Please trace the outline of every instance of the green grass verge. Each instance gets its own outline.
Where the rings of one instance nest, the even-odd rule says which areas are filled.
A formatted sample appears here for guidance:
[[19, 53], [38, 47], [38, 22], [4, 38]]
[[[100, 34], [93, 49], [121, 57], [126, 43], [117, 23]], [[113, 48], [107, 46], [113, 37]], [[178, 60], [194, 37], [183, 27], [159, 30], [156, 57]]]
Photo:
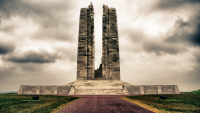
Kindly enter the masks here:
[[200, 88], [199, 90], [193, 91], [191, 92], [194, 93], [200, 93]]
[[171, 112], [179, 112], [196, 113], [200, 113], [200, 95], [199, 93], [195, 93], [187, 92], [189, 93], [175, 94], [164, 94], [161, 96], [167, 96], [167, 99], [165, 100], [160, 100], [160, 96], [162, 95], [149, 95], [131, 96], [127, 96], [127, 98], [129, 98], [133, 100], [139, 100], [143, 101], [143, 103], [150, 105], [156, 108]]
[[59, 96], [47, 95], [39, 95], [39, 100], [32, 100], [32, 97], [36, 95], [19, 95], [16, 93], [9, 93], [7, 94], [0, 94], [0, 113], [49, 113], [53, 111], [55, 109], [62, 105], [70, 102], [74, 100], [79, 99], [78, 97]]

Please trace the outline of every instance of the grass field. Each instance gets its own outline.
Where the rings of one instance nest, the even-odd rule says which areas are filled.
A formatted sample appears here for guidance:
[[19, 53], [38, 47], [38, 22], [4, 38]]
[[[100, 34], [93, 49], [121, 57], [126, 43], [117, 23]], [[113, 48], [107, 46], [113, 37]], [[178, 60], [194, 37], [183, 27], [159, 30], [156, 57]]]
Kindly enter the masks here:
[[160, 95], [150, 95], [132, 96], [127, 96], [126, 98], [130, 99], [134, 101], [139, 100], [141, 103], [146, 104], [154, 108], [155, 108], [166, 111], [171, 112], [175, 112], [192, 113], [200, 113], [200, 93], [193, 92], [187, 92], [189, 93], [175, 94], [161, 95], [163, 96], [167, 96], [167, 99], [163, 100], [160, 100]]
[[[18, 95], [15, 93], [8, 93], [6, 94], [0, 94], [0, 113], [46, 113], [55, 112], [60, 110], [78, 99], [80, 99], [77, 97], [59, 96], [41, 95], [39, 96], [40, 100], [32, 100], [33, 95]], [[159, 109], [163, 111], [168, 111], [168, 113], [174, 112], [191, 113], [200, 113], [200, 95], [199, 91], [194, 91], [196, 92], [191, 92], [179, 94], [175, 94], [161, 95], [163, 96], [167, 96], [167, 100], [160, 100], [160, 95], [147, 95], [133, 96], [121, 97], [126, 100], [126, 97], [130, 101], [141, 103], [143, 103], [142, 107], [146, 108], [147, 109], [145, 105], [147, 105], [151, 107], [151, 108], [155, 108]], [[159, 112], [153, 111], [157, 113]]]
[[64, 107], [65, 107], [70, 103], [71, 103], [77, 99], [78, 99], [78, 97], [74, 97], [60, 96], [41, 95], [39, 96], [39, 100], [32, 100], [33, 95], [19, 95], [15, 93], [10, 93], [6, 94], [0, 94], [0, 113], [47, 113], [54, 112], [60, 110]]

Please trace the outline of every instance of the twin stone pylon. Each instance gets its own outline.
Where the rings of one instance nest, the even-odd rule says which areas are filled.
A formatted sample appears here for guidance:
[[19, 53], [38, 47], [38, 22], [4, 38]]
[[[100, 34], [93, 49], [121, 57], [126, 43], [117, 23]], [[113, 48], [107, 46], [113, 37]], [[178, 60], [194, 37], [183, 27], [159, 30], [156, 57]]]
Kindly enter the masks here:
[[153, 94], [180, 94], [179, 90], [177, 85], [134, 85], [120, 80], [119, 47], [118, 42], [118, 38], [117, 21], [116, 12], [115, 8], [110, 8], [109, 9], [107, 5], [103, 5], [103, 22], [102, 45], [102, 62], [97, 70], [94, 70], [94, 12], [93, 5], [91, 4], [86, 8], [81, 8], [80, 18], [79, 31], [78, 47], [77, 70], [77, 80], [64, 85], [21, 85], [19, 89], [18, 94], [31, 95], [139, 95], [148, 94], [146, 95]]
[[[102, 60], [101, 69], [102, 67], [100, 74], [102, 74], [98, 76], [98, 81], [99, 79], [106, 80], [120, 80], [120, 69], [119, 52], [118, 35], [117, 24], [116, 9], [114, 8], [108, 8], [108, 6], [107, 5], [103, 5], [103, 16], [102, 45]], [[97, 79], [97, 76], [95, 76], [94, 63], [94, 12], [93, 5], [91, 4], [86, 8], [81, 8], [80, 16], [79, 31], [78, 48], [77, 69], [77, 80], [93, 80]]]

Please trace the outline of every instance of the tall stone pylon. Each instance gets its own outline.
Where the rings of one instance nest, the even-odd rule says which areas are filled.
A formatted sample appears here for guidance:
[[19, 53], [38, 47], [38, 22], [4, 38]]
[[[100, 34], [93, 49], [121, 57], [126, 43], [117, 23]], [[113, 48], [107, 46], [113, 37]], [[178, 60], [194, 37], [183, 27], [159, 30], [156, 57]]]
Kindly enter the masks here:
[[79, 31], [78, 48], [77, 66], [77, 80], [87, 80], [94, 79], [94, 11], [92, 3], [87, 7], [89, 8], [81, 8], [80, 15]]
[[118, 37], [117, 20], [116, 13], [116, 9], [114, 8], [108, 8], [108, 6], [107, 5], [103, 5], [103, 20], [102, 43], [102, 78], [104, 78], [106, 80], [120, 80], [120, 67], [119, 50]]

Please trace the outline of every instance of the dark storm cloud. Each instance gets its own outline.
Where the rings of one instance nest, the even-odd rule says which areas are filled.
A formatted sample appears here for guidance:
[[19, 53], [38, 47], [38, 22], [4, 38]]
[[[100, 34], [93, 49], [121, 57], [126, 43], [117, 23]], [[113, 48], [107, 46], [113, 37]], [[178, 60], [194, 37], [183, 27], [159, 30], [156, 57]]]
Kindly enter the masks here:
[[[53, 3], [49, 2], [42, 2], [38, 3], [30, 1], [26, 1], [18, 0], [19, 1], [11, 0], [0, 0], [0, 9], [4, 15], [3, 14], [2, 18], [10, 18], [12, 16], [33, 17], [32, 18], [39, 20], [37, 19], [53, 19], [52, 21], [60, 18], [55, 16], [57, 11], [63, 11], [67, 10], [73, 7], [73, 4], [69, 4], [72, 2], [57, 2]], [[50, 24], [56, 24], [55, 22], [49, 23], [48, 23], [47, 27]], [[63, 12], [59, 12], [61, 13]]]
[[[194, 45], [196, 45], [200, 46], [200, 8], [196, 8], [200, 6], [200, 0], [158, 0], [158, 1], [154, 6], [152, 9], [156, 11], [159, 10], [171, 11], [171, 9], [179, 9], [181, 8], [185, 10], [185, 9], [189, 8], [194, 10], [195, 11], [191, 12], [191, 16], [188, 20], [184, 20], [180, 15], [178, 18], [175, 22], [173, 29], [170, 30], [170, 32], [168, 32], [166, 40], [167, 42], [176, 43], [188, 43], [188, 42]], [[187, 5], [189, 6], [186, 6]]]
[[184, 21], [183, 18], [179, 17], [175, 22], [174, 28], [175, 27], [181, 28], [189, 26], [191, 24], [187, 21]]
[[167, 34], [169, 36], [166, 39], [167, 42], [176, 43], [189, 43], [187, 42], [194, 44], [192, 45], [196, 45], [200, 46], [200, 15], [194, 15], [196, 16], [192, 16], [189, 20], [185, 21], [184, 22], [183, 18], [179, 17], [178, 18], [175, 22], [173, 29]]
[[155, 40], [153, 41], [147, 41], [143, 43], [143, 49], [146, 51], [151, 53], [152, 52], [159, 56], [159, 55], [170, 54], [178, 54], [178, 53], [186, 51], [186, 48], [179, 46], [164, 42], [159, 42]]
[[39, 52], [31, 50], [29, 51], [28, 51], [24, 53], [21, 55], [11, 55], [7, 57], [9, 58], [5, 58], [9, 61], [15, 62], [18, 63], [27, 63], [31, 62], [36, 63], [54, 63], [59, 57], [58, 53], [51, 53], [45, 50], [40, 50]]
[[163, 40], [159, 42], [158, 40], [146, 41], [143, 44], [143, 49], [148, 52], [153, 52], [157, 55], [162, 55], [162, 53], [172, 54], [176, 54], [187, 51], [187, 48], [191, 46], [191, 44], [194, 45], [199, 45], [200, 47], [200, 29], [199, 24], [200, 26], [200, 20], [198, 15], [193, 15], [189, 20], [185, 20], [181, 17], [180, 16], [175, 20], [173, 28], [170, 29], [164, 36], [164, 40]]
[[[185, 20], [180, 16], [175, 22], [173, 30], [169, 31], [172, 32], [167, 34], [168, 36], [167, 41], [174, 42], [174, 43], [181, 42], [190, 42], [195, 45], [200, 45], [200, 8], [200, 0], [158, 0], [156, 4], [152, 7], [151, 8], [152, 10], [150, 11], [154, 11], [163, 10], [168, 11], [170, 12], [175, 9], [181, 9], [181, 7], [184, 12], [184, 10], [188, 10], [188, 11], [192, 9], [191, 16], [189, 19], [190, 20]], [[169, 13], [164, 12], [167, 14]], [[189, 31], [194, 30], [191, 32]]]
[[156, 5], [152, 8], [154, 9], [158, 10], [156, 9], [166, 10], [178, 8], [186, 4], [190, 4], [193, 5], [197, 3], [200, 3], [200, 0], [158, 0], [157, 4], [154, 4]]
[[178, 17], [178, 18], [175, 22], [173, 28], [170, 30], [169, 31], [166, 35], [167, 38], [166, 39], [167, 42], [174, 43], [183, 42], [187, 42], [190, 36], [189, 30], [187, 29], [191, 29], [190, 26], [190, 22], [188, 21], [184, 21], [182, 17]]
[[70, 30], [74, 23], [74, 21], [70, 20], [72, 16], [76, 16], [71, 12], [75, 11], [73, 7], [74, 7], [74, 5], [73, 1], [65, 1], [57, 2], [59, 1], [43, 2], [28, 1], [16, 0], [0, 0], [0, 12], [2, 19], [11, 19], [11, 17], [20, 17], [26, 19], [30, 19], [34, 21], [38, 26], [39, 24], [39, 30], [36, 31], [39, 31], [35, 33], [32, 38], [37, 39], [44, 39], [49, 38], [61, 40], [70, 40], [68, 41], [74, 40], [74, 38], [70, 36], [74, 33], [70, 31]]
[[195, 44], [200, 46], [200, 25], [199, 23], [195, 33], [192, 35], [190, 39], [192, 43], [193, 42]]
[[6, 54], [13, 51], [15, 46], [14, 45], [14, 44], [1, 41], [0, 42], [0, 54]]

